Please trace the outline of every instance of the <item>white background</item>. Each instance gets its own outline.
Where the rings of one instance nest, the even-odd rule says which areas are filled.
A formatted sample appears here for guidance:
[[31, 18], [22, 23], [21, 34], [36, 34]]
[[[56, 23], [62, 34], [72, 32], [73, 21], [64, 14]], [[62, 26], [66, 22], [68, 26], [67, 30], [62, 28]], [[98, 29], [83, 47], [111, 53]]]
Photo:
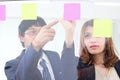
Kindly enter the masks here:
[[[37, 5], [37, 15], [43, 17], [47, 23], [48, 23], [63, 16], [64, 6], [65, 1], [63, 2], [38, 2], [34, 1], [30, 2], [16, 1], [11, 2], [7, 1], [9, 2], [1, 2], [0, 5], [5, 4], [6, 6], [6, 16], [7, 16], [5, 21], [0, 21], [0, 80], [7, 80], [5, 76], [4, 71], [5, 62], [12, 59], [16, 58], [20, 53], [23, 48], [22, 47], [18, 37], [18, 26], [21, 20], [21, 4], [26, 3], [36, 3]], [[80, 30], [83, 23], [87, 20], [92, 18], [111, 19], [113, 20], [113, 39], [115, 44], [115, 48], [116, 48], [118, 54], [120, 54], [120, 9], [120, 5], [100, 5], [95, 3], [87, 2], [77, 2], [72, 1], [72, 3], [80, 3], [81, 5], [81, 19], [79, 20], [77, 20], [77, 24], [75, 33], [74, 37], [75, 45], [75, 55], [78, 56], [79, 56], [79, 44]], [[64, 40], [64, 30], [62, 26], [59, 23], [53, 27], [56, 31], [56, 35], [54, 40], [53, 41], [48, 43], [44, 48], [44, 49], [57, 51], [60, 55], [61, 52]]]

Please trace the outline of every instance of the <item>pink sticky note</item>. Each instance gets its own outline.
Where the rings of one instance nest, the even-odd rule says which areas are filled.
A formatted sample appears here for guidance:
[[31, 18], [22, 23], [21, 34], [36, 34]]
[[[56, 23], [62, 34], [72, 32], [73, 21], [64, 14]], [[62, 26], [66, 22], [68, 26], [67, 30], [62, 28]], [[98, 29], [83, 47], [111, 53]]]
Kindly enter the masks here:
[[5, 20], [6, 16], [6, 6], [4, 5], [0, 5], [0, 21], [1, 21]]
[[68, 3], [70, 4], [66, 3], [68, 4], [64, 4], [64, 19], [67, 20], [79, 20], [80, 18], [80, 3]]

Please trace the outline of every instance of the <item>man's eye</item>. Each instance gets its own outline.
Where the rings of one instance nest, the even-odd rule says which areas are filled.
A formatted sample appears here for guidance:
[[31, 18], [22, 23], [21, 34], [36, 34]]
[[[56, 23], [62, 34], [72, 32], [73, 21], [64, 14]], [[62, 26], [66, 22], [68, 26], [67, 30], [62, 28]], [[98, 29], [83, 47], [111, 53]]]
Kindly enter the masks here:
[[36, 31], [31, 31], [32, 33], [36, 33]]

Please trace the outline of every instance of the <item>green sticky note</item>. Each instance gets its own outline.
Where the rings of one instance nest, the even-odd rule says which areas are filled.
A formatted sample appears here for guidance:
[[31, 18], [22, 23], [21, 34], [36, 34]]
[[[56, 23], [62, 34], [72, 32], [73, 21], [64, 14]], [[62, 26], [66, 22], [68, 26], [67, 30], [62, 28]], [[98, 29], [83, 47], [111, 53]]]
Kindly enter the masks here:
[[35, 4], [22, 4], [22, 19], [27, 20], [36, 20], [37, 18], [37, 5]]
[[93, 31], [94, 31], [93, 34], [94, 37], [112, 37], [112, 20], [107, 20], [95, 19], [93, 23], [94, 26]]

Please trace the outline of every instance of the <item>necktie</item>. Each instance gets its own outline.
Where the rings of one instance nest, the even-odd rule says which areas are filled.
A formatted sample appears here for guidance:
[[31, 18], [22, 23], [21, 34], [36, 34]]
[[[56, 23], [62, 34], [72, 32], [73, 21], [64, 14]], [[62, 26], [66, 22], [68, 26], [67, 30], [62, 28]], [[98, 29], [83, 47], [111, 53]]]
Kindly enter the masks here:
[[43, 68], [43, 80], [52, 80], [49, 72], [44, 59], [40, 62], [40, 64]]

